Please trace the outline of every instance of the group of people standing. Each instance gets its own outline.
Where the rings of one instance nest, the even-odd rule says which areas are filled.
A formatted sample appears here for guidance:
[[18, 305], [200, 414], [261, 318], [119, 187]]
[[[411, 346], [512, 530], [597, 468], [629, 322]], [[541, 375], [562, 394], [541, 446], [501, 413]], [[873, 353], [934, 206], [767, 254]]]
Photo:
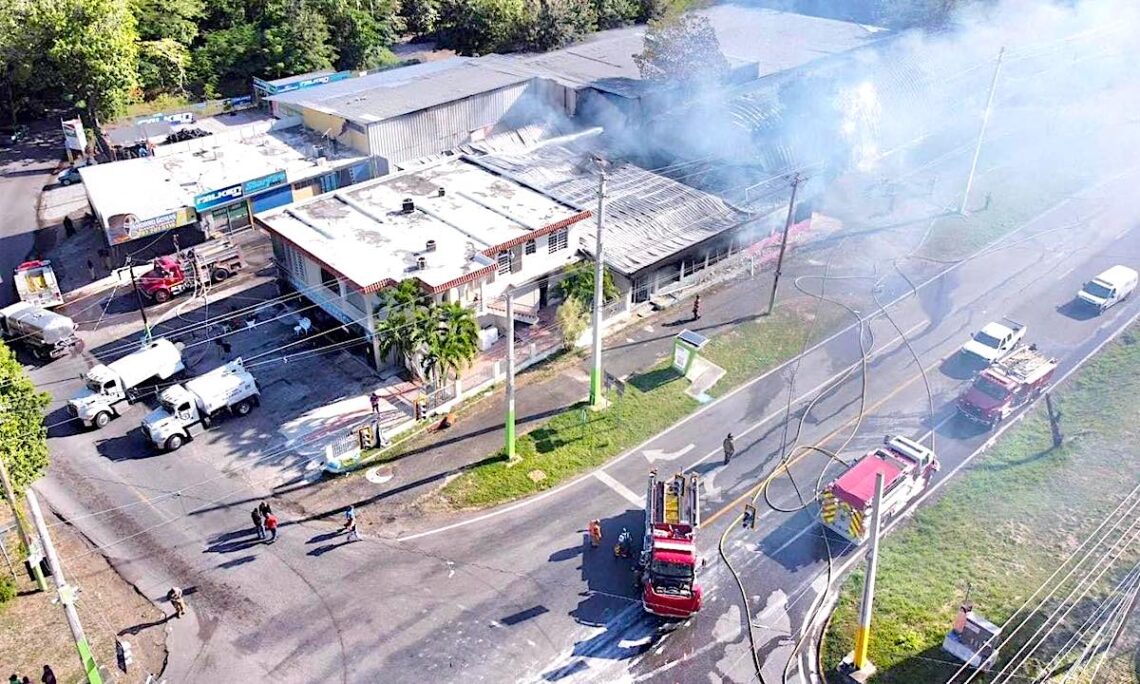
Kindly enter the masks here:
[[[56, 684], [56, 678], [53, 671], [49, 665], [43, 665], [43, 673], [39, 681], [44, 684]], [[27, 676], [20, 677], [18, 674], [11, 674], [8, 684], [31, 684], [31, 679]]]
[[251, 516], [258, 538], [267, 542], [265, 543], [272, 543], [277, 539], [278, 521], [277, 517], [273, 513], [271, 507], [267, 501], [263, 500], [251, 511]]

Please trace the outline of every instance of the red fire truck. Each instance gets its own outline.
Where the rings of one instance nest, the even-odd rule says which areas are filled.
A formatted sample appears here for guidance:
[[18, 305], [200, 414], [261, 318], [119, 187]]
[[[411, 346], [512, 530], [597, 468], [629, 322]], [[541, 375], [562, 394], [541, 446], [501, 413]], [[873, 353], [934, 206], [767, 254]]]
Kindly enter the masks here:
[[880, 472], [884, 475], [882, 520], [887, 519], [900, 511], [926, 488], [930, 479], [939, 468], [939, 462], [932, 451], [911, 439], [899, 436], [886, 436], [884, 445], [865, 455], [826, 487], [820, 495], [820, 517], [825, 526], [858, 545], [867, 539], [873, 510], [876, 476]]
[[1006, 357], [982, 371], [960, 397], [957, 404], [959, 411], [969, 420], [991, 428], [995, 426], [1017, 409], [1041, 394], [1051, 381], [1058, 362], [1037, 350], [1036, 345], [1023, 345]]
[[156, 258], [152, 269], [140, 277], [138, 285], [143, 294], [158, 303], [163, 303], [180, 293], [194, 288], [224, 281], [245, 266], [240, 250], [227, 239], [216, 239], [173, 254]]
[[679, 473], [669, 480], [658, 480], [657, 472], [653, 470], [649, 474], [647, 491], [644, 540], [640, 556], [643, 607], [646, 611], [663, 617], [686, 618], [701, 610], [702, 590], [695, 580], [697, 561], [695, 535], [699, 522], [698, 476], [694, 473], [688, 477]]

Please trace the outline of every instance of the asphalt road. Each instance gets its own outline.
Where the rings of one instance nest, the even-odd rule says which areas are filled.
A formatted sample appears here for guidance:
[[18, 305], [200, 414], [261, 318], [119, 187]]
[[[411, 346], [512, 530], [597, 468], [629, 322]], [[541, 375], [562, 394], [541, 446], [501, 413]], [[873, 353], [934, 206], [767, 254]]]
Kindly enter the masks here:
[[[50, 441], [55, 465], [39, 485], [54, 507], [95, 542], [128, 580], [157, 602], [173, 584], [189, 589], [190, 616], [169, 624], [172, 652], [168, 675], [182, 681], [274, 678], [278, 681], [685, 680], [712, 675], [745, 682], [752, 674], [738, 592], [716, 554], [715, 542], [740, 507], [733, 503], [769, 472], [778, 459], [788, 375], [785, 368], [752, 382], [594, 474], [545, 495], [434, 532], [425, 520], [422, 532], [391, 540], [382, 530], [352, 545], [336, 534], [339, 519], [312, 518], [285, 508], [281, 538], [271, 546], [255, 541], [247, 510], [286, 474], [305, 487], [304, 459], [283, 458], [273, 473], [242, 467], [281, 443], [272, 431], [275, 413], [259, 413], [227, 425], [173, 454], [154, 454], [131, 433], [145, 409], [139, 407], [94, 435], [58, 427]], [[920, 436], [936, 424], [944, 476], [986, 437], [952, 420], [948, 405], [969, 374], [942, 363], [978, 325], [1006, 314], [1030, 325], [1029, 338], [1063, 359], [1066, 368], [1140, 305], [1137, 298], [1097, 319], [1085, 320], [1064, 307], [1083, 279], [1114, 262], [1140, 262], [1132, 226], [1112, 216], [1134, 216], [1138, 207], [1124, 204], [1131, 176], [1063, 204], [1006, 241], [1010, 246], [959, 266], [905, 262], [902, 267], [920, 289], [890, 309], [929, 372], [937, 412], [930, 418], [921, 376], [890, 321], [874, 317], [866, 417], [844, 456], [858, 456], [889, 432]], [[629, 566], [605, 550], [587, 551], [583, 530], [586, 520], [600, 518], [611, 542], [622, 526], [638, 532], [648, 451], [661, 469], [693, 469], [703, 474], [705, 523], [699, 546], [708, 564], [700, 573], [708, 603], [697, 619], [664, 637], [638, 604]], [[743, 576], [768, 675], [778, 676], [790, 649], [789, 633], [800, 625], [815, 593], [825, 587], [826, 555], [810, 512], [763, 515], [755, 532], [730, 535], [729, 557]], [[859, 360], [857, 335], [849, 329], [808, 352], [795, 379], [793, 413]], [[842, 441], [858, 408], [862, 374], [854, 372], [816, 404], [806, 421], [801, 441], [811, 443], [835, 432]], [[827, 292], [873, 313], [867, 278], [880, 254], [866, 255], [852, 239], [837, 248]], [[75, 388], [73, 360], [64, 359], [36, 370], [33, 377], [63, 399]], [[728, 468], [718, 464], [721, 438], [729, 430], [738, 436], [738, 456]], [[906, 280], [892, 274], [883, 281], [880, 298], [887, 302], [910, 292]], [[823, 464], [806, 457], [792, 471], [809, 490]], [[1118, 198], [1093, 221], [1062, 229], [1106, 196]], [[299, 389], [324, 376], [335, 362], [298, 370]], [[796, 502], [783, 480], [772, 487], [777, 502]], [[798, 272], [823, 274], [824, 262], [799, 264]], [[297, 397], [297, 406], [326, 402], [331, 395]], [[915, 244], [897, 245], [900, 256]]]
[[[513, 679], [583, 681], [645, 680], [689, 681], [710, 676], [738, 682], [754, 678], [739, 593], [716, 553], [716, 541], [740, 509], [740, 502], [779, 460], [787, 375], [778, 371], [738, 391], [591, 476], [545, 496], [442, 531], [404, 537], [389, 575], [402, 596], [397, 614], [421, 612], [413, 630], [388, 630], [379, 642], [398, 681], [456, 671], [473, 678], [499, 679], [507, 662]], [[855, 431], [862, 382], [857, 372], [817, 403], [805, 421], [801, 442], [839, 448], [853, 431], [855, 436], [842, 454], [849, 459], [870, 450], [886, 433], [922, 437], [933, 431], [945, 478], [990, 436], [955, 416], [951, 403], [972, 372], [949, 360], [969, 334], [987, 321], [1008, 316], [1029, 325], [1029, 338], [1060, 359], [1062, 374], [1140, 308], [1135, 298], [1095, 319], [1070, 306], [1081, 282], [1113, 263], [1140, 263], [1140, 243], [1132, 221], [1140, 204], [1127, 198], [1128, 176], [1076, 198], [1030, 224], [1000, 248], [937, 276], [945, 266], [904, 263], [905, 272], [920, 285], [918, 294], [890, 308], [891, 317], [909, 339], [930, 381], [935, 412], [931, 416], [922, 375], [891, 322], [879, 316], [871, 321], [876, 351], [868, 372], [866, 416]], [[625, 525], [636, 531], [646, 472], [652, 466], [700, 471], [705, 485], [701, 547], [708, 564], [700, 576], [708, 601], [699, 618], [661, 638], [658, 621], [642, 613], [629, 580], [608, 552], [589, 552], [571, 521], [598, 517], [611, 535]], [[730, 533], [727, 554], [743, 578], [766, 678], [779, 682], [795, 634], [816, 594], [826, 587], [827, 552], [811, 507], [795, 514], [765, 511], [764, 506], [755, 531]], [[813, 398], [829, 380], [859, 360], [855, 332], [844, 333], [807, 354], [797, 376], [795, 394]], [[812, 492], [826, 462], [811, 454], [798, 461], [791, 469], [800, 487]], [[720, 465], [720, 441], [728, 430], [737, 435], [737, 456], [728, 467]], [[799, 502], [787, 479], [772, 484], [772, 499], [787, 508]], [[1102, 200], [1115, 197], [1095, 219], [1066, 229], [1081, 212], [1088, 218], [1087, 199]], [[896, 277], [885, 280], [880, 297], [885, 302], [908, 293], [908, 284]], [[663, 452], [668, 460], [650, 462], [646, 452]], [[566, 615], [576, 622], [567, 644]], [[425, 623], [453, 636], [443, 641]], [[833, 542], [837, 558], [850, 553]], [[855, 275], [833, 267], [832, 276]], [[793, 416], [803, 407], [803, 400], [793, 403]], [[566, 587], [579, 590], [568, 601]]]
[[[62, 154], [62, 149], [52, 149], [50, 135], [42, 131], [17, 146], [0, 150], [0, 207], [4, 207], [0, 214], [0, 308], [18, 300], [12, 281], [12, 275], [16, 266], [23, 262], [33, 249], [35, 231], [37, 227], [37, 204], [40, 188], [53, 181], [50, 171], [55, 167], [56, 154]], [[58, 142], [62, 143], [61, 135]]]

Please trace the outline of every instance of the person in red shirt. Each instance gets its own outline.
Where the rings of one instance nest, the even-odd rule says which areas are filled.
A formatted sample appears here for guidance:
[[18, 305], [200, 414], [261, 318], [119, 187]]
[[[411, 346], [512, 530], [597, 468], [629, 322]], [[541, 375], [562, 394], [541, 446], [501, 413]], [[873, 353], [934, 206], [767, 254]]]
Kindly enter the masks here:
[[278, 519], [273, 513], [269, 513], [265, 518], [264, 522], [266, 530], [270, 533], [270, 537], [266, 543], [272, 543], [277, 539]]

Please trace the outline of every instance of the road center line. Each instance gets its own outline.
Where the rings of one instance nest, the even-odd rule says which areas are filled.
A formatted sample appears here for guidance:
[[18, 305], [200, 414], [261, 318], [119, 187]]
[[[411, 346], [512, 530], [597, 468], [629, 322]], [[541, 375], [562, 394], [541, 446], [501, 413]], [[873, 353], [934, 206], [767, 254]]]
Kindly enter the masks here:
[[603, 470], [598, 470], [594, 472], [595, 478], [602, 482], [635, 506], [639, 508], [644, 508], [645, 503], [645, 499], [635, 493]]

